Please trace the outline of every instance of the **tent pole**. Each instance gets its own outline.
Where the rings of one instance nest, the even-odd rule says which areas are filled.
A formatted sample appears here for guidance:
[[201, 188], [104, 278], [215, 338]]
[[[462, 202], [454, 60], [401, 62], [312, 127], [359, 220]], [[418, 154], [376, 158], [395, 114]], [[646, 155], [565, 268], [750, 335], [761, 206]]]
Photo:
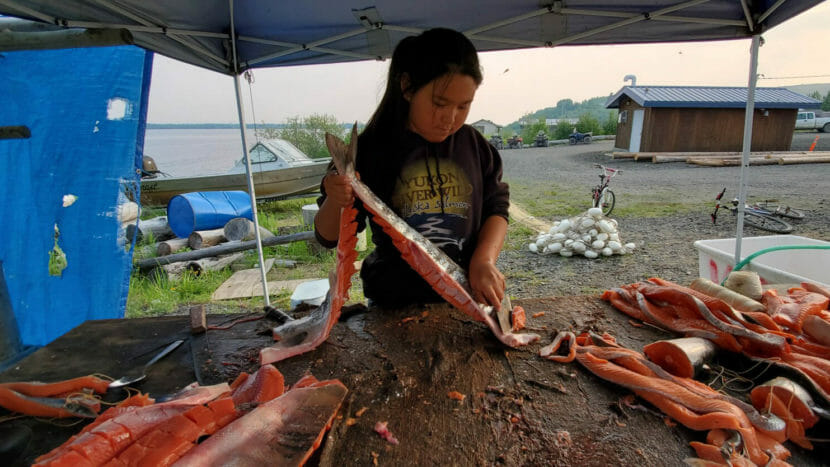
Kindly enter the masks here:
[[740, 168], [740, 177], [738, 203], [737, 227], [735, 249], [735, 264], [737, 265], [741, 260], [741, 248], [744, 218], [744, 211], [746, 199], [746, 175], [748, 171], [749, 161], [749, 154], [751, 150], [752, 135], [755, 100], [755, 93], [757, 81], [757, 76], [758, 56], [761, 39], [761, 35], [753, 35], [752, 38], [750, 52], [750, 65], [743, 137], [742, 160]]
[[264, 302], [266, 307], [270, 307], [270, 300], [266, 276], [266, 271], [261, 236], [259, 227], [257, 207], [255, 189], [248, 149], [246, 133], [246, 125], [243, 107], [241, 83], [239, 77], [239, 70], [236, 46], [236, 40], [233, 11], [234, 9], [233, 0], [229, 0], [230, 16], [231, 40], [233, 55], [234, 74], [233, 74], [238, 116], [240, 127], [243, 152], [246, 168], [248, 191], [250, 196], [253, 220], [256, 228], [254, 229], [262, 284]]

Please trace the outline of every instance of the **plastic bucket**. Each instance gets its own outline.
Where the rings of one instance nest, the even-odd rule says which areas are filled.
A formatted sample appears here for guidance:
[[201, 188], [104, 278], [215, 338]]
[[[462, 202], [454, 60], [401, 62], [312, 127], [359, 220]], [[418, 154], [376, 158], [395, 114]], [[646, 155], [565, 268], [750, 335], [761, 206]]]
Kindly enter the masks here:
[[168, 225], [176, 236], [180, 238], [186, 238], [194, 231], [208, 230], [223, 227], [229, 220], [239, 217], [244, 217], [253, 220], [250, 195], [243, 191], [215, 191], [213, 192], [196, 192], [186, 193], [174, 196], [168, 203], [167, 210]]

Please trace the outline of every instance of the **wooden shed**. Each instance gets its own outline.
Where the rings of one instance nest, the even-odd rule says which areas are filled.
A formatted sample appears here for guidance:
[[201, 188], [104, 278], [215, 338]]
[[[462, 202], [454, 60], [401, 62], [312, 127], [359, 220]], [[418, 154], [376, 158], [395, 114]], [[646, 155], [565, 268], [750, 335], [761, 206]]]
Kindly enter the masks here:
[[[742, 151], [747, 87], [723, 87], [643, 86], [639, 85], [624, 87], [608, 100], [605, 108], [618, 108], [619, 112], [615, 149], [632, 152]], [[751, 151], [788, 151], [791, 145], [797, 111], [801, 108], [816, 108], [820, 105], [819, 101], [783, 88], [756, 88]]]

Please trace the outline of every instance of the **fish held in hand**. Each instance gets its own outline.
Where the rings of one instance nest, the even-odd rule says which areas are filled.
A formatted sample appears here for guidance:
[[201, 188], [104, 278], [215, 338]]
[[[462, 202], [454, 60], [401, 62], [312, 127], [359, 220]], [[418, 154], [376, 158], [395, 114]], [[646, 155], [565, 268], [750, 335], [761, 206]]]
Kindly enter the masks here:
[[[401, 218], [363, 183], [358, 178], [355, 171], [358, 133], [354, 125], [349, 145], [331, 134], [326, 133], [326, 143], [338, 173], [347, 176], [354, 192], [374, 219], [392, 239], [404, 260], [425, 279], [440, 296], [455, 307], [477, 320], [485, 323], [499, 340], [509, 346], [514, 347], [527, 345], [540, 339], [537, 334], [503, 331], [498, 321], [497, 309], [477, 303], [473, 298], [466, 272], [447, 255]], [[340, 314], [341, 308], [347, 299], [356, 257], [356, 209], [351, 206], [342, 209], [337, 254], [337, 265], [331, 279], [332, 285], [322, 305], [305, 318], [288, 322], [274, 329], [276, 345], [260, 350], [260, 364], [273, 363], [314, 349], [327, 339]]]

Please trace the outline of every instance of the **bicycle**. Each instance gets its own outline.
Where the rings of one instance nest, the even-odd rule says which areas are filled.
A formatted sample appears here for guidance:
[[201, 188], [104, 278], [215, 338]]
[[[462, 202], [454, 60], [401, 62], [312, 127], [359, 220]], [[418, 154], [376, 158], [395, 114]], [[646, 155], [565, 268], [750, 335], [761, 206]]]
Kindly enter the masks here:
[[596, 186], [592, 189], [592, 207], [600, 207], [604, 216], [609, 216], [615, 205], [615, 194], [608, 188], [611, 178], [618, 174], [622, 174], [622, 170], [618, 169], [609, 168], [599, 164], [594, 164], [593, 167], [601, 169], [600, 178], [600, 184]]
[[[779, 233], [790, 233], [794, 228], [787, 222], [774, 216], [775, 211], [768, 211], [756, 206], [745, 204], [744, 211], [744, 222], [748, 225], [764, 230]], [[715, 198], [715, 210], [710, 215], [714, 225], [716, 222], [717, 216], [719, 209], [727, 209], [737, 216], [738, 210], [738, 200], [734, 199], [728, 204], [722, 204], [721, 200], [726, 191], [725, 187]]]
[[770, 212], [774, 215], [786, 217], [794, 219], [802, 219], [806, 216], [804, 212], [786, 205], [778, 204], [778, 201], [774, 199], [765, 200], [754, 202], [750, 205], [755, 208]]

